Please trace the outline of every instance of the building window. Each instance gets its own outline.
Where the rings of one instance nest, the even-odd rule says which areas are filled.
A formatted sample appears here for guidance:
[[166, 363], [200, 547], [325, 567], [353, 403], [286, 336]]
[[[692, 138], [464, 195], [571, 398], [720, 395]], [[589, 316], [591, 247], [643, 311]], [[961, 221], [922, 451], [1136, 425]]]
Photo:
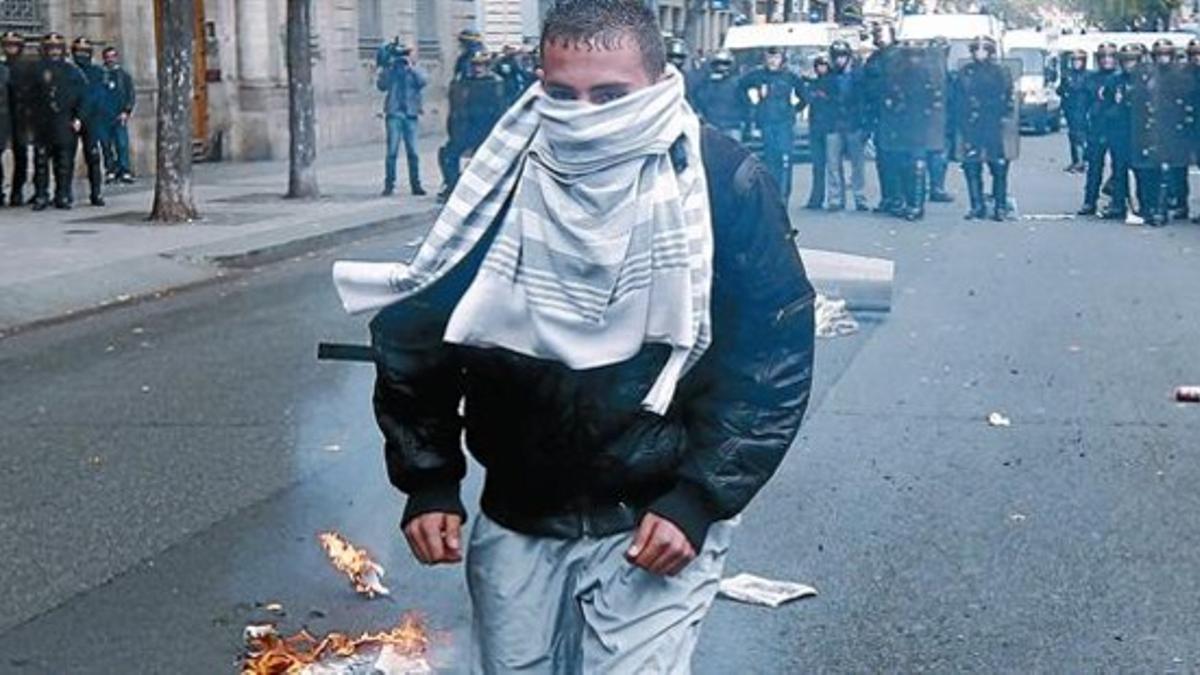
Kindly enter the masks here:
[[27, 35], [38, 35], [44, 31], [44, 0], [2, 0], [0, 4], [0, 33], [11, 30]]
[[377, 50], [384, 41], [381, 0], [358, 0], [359, 56], [364, 59], [374, 59]]

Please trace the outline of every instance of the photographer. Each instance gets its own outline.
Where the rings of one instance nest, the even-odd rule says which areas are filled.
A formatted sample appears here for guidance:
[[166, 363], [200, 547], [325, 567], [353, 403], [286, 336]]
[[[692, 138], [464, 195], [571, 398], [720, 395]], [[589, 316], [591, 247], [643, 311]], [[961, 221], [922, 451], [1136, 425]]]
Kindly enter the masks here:
[[404, 141], [411, 190], [413, 195], [420, 196], [427, 194], [420, 183], [419, 161], [416, 143], [419, 116], [422, 111], [422, 93], [427, 83], [427, 76], [411, 62], [411, 49], [400, 42], [398, 38], [378, 49], [376, 60], [378, 68], [377, 88], [386, 94], [384, 113], [387, 136], [387, 148], [383, 196], [389, 196], [394, 193], [396, 174], [396, 165], [400, 142]]

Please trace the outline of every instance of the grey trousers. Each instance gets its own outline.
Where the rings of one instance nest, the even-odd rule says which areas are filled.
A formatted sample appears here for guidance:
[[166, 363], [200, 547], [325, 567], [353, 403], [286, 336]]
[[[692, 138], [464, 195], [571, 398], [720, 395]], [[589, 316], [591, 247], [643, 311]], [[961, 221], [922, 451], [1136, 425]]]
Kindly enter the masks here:
[[851, 188], [856, 204], [865, 201], [864, 139], [861, 132], [833, 132], [826, 136], [826, 173], [827, 206], [841, 207], [846, 205], [845, 194], [846, 189], [843, 159], [849, 159], [851, 171]]
[[715, 598], [735, 520], [718, 522], [710, 528], [705, 545], [697, 558], [675, 577], [662, 577], [633, 566], [624, 556], [632, 541], [632, 532], [596, 539], [563, 540], [528, 536], [508, 530], [481, 514], [475, 521], [467, 551], [467, 580], [473, 607], [472, 640], [472, 674], [529, 673], [561, 675], [608, 673], [688, 674], [701, 623]]

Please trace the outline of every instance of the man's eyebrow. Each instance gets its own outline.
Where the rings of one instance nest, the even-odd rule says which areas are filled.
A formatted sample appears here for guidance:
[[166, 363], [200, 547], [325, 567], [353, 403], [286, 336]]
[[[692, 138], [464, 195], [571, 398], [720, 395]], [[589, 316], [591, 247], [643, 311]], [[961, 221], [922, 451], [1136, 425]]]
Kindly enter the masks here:
[[612, 91], [623, 91], [631, 88], [631, 84], [620, 82], [614, 82], [612, 83], [604, 83], [594, 86], [589, 89], [589, 93], [604, 93]]

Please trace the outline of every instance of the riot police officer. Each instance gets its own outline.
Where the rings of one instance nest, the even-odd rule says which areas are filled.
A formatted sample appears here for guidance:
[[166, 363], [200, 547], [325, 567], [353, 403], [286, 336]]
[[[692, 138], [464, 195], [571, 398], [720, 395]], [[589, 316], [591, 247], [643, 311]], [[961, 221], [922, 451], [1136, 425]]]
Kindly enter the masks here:
[[9, 70], [6, 62], [0, 60], [0, 207], [4, 202], [4, 154], [9, 144], [11, 136], [11, 113], [9, 95]]
[[[1132, 72], [1142, 59], [1143, 49], [1140, 45], [1126, 44], [1121, 47], [1117, 54], [1118, 69], [1109, 79], [1101, 91], [1102, 110], [1100, 123], [1112, 157], [1112, 171], [1110, 205], [1100, 216], [1108, 220], [1124, 220], [1127, 214], [1130, 197], [1129, 182], [1132, 157], [1132, 120], [1129, 91], [1132, 80]], [[1145, 190], [1147, 183], [1145, 176], [1140, 176], [1137, 185], [1140, 204], [1144, 204]]]
[[[946, 117], [943, 121], [945, 132], [942, 149], [936, 150], [929, 150], [926, 154], [929, 182], [928, 201], [936, 203], [950, 203], [954, 202], [954, 196], [946, 189], [945, 182], [948, 171], [950, 149], [953, 147], [953, 127], [949, 124], [948, 113], [948, 102], [943, 101], [942, 115]], [[946, 64], [943, 83], [944, 89], [948, 92], [951, 86], [952, 74], [949, 68], [950, 44], [948, 40], [942, 37], [937, 37], [929, 42], [930, 49], [940, 52]]]
[[764, 66], [744, 75], [738, 85], [741, 90], [750, 94], [757, 100], [755, 120], [762, 133], [764, 162], [768, 171], [775, 179], [786, 202], [791, 193], [792, 173], [791, 155], [794, 143], [794, 128], [796, 116], [806, 105], [804, 94], [805, 84], [800, 77], [785, 67], [785, 55], [782, 50], [773, 47], [767, 49]]
[[723, 49], [715, 52], [710, 60], [706, 76], [697, 81], [694, 96], [696, 110], [704, 121], [736, 140], [741, 140], [741, 133], [745, 125], [747, 112], [747, 101], [744, 93], [739, 87], [738, 79], [733, 72], [734, 60], [732, 53]]
[[1087, 134], [1087, 110], [1091, 102], [1087, 87], [1088, 73], [1086, 68], [1087, 56], [1085, 50], [1077, 49], [1070, 53], [1068, 67], [1064, 72], [1056, 90], [1062, 101], [1061, 106], [1067, 121], [1070, 158], [1070, 163], [1064, 170], [1070, 173], [1081, 173], [1084, 169], [1084, 158]]
[[455, 81], [469, 77], [472, 69], [472, 60], [476, 54], [484, 51], [483, 36], [479, 31], [473, 28], [466, 28], [459, 32], [458, 37], [460, 52], [455, 61], [452, 80]]
[[962, 67], [955, 81], [955, 110], [953, 115], [957, 132], [957, 151], [965, 175], [970, 203], [967, 219], [980, 219], [987, 216], [982, 174], [985, 163], [992, 177], [993, 219], [999, 221], [1008, 217], [1007, 185], [1009, 162], [1016, 150], [1007, 148], [1006, 128], [1015, 129], [1011, 117], [1016, 114], [1012, 77], [1009, 70], [996, 62], [997, 45], [990, 36], [978, 36], [970, 44], [971, 61]]
[[[1196, 82], [1194, 89], [1193, 108], [1197, 113], [1193, 118], [1193, 126], [1190, 136], [1192, 140], [1192, 150], [1193, 163], [1200, 167], [1200, 39], [1192, 39], [1187, 46], [1186, 51], [1189, 66]], [[1192, 223], [1200, 223], [1200, 209], [1192, 219]]]
[[1112, 146], [1107, 119], [1109, 105], [1105, 98], [1105, 92], [1111, 90], [1117, 76], [1117, 46], [1111, 43], [1102, 43], [1095, 51], [1097, 70], [1085, 77], [1083, 94], [1088, 100], [1084, 125], [1087, 131], [1087, 140], [1085, 148], [1086, 174], [1083, 204], [1076, 214], [1083, 216], [1096, 214], [1106, 156], [1108, 157], [1112, 173], [1116, 173], [1117, 157]]
[[[31, 108], [32, 99], [33, 61], [23, 57], [25, 42], [20, 34], [10, 31], [0, 36], [0, 40], [8, 72], [8, 112], [10, 120], [10, 139], [13, 161], [13, 168], [9, 201], [10, 206], [20, 206], [24, 204], [24, 188], [29, 176], [29, 147], [32, 143]], [[0, 175], [0, 187], [4, 183]]]
[[846, 185], [844, 160], [848, 160], [851, 168], [850, 186], [856, 210], [863, 211], [869, 210], [865, 197], [864, 156], [864, 143], [862, 129], [863, 107], [863, 85], [858, 69], [852, 65], [853, 52], [849, 44], [843, 40], [835, 40], [829, 48], [830, 72], [828, 76], [830, 82], [829, 91], [833, 112], [832, 127], [826, 137], [826, 209], [833, 211], [840, 210], [846, 207]]
[[72, 42], [71, 49], [73, 60], [86, 81], [80, 105], [80, 116], [81, 128], [79, 133], [90, 189], [89, 195], [90, 203], [94, 206], [103, 206], [105, 202], [101, 194], [103, 182], [103, 175], [101, 166], [102, 146], [108, 139], [104, 136], [105, 126], [102, 105], [106, 95], [104, 82], [105, 76], [103, 69], [93, 61], [94, 49], [90, 41], [85, 37], [79, 37]]
[[667, 61], [678, 69], [684, 78], [686, 97], [694, 106], [696, 88], [699, 83], [700, 76], [698, 70], [692, 67], [690, 56], [686, 42], [679, 38], [670, 38], [666, 41], [665, 48]]
[[833, 127], [834, 110], [830, 88], [830, 63], [827, 55], [819, 54], [813, 60], [814, 77], [807, 82], [806, 96], [809, 106], [809, 131], [812, 172], [810, 195], [805, 208], [811, 210], [824, 209], [826, 177], [826, 137]]
[[477, 52], [473, 57], [468, 77], [452, 83], [449, 96], [448, 141], [440, 150], [438, 158], [443, 177], [444, 186], [438, 198], [446, 201], [459, 179], [462, 156], [480, 146], [507, 107], [503, 80], [490, 70], [490, 57], [484, 52]]
[[35, 65], [32, 89], [32, 112], [34, 143], [34, 210], [45, 210], [50, 204], [49, 188], [51, 169], [54, 177], [54, 207], [61, 209], [70, 209], [73, 201], [71, 181], [73, 172], [73, 161], [76, 148], [76, 135], [81, 129], [82, 106], [86, 82], [78, 67], [65, 59], [66, 41], [60, 33], [49, 33], [42, 40], [42, 59]]
[[[1147, 176], [1153, 181], [1157, 181], [1159, 194], [1153, 195], [1152, 207], [1155, 212], [1154, 223], [1163, 224], [1171, 219], [1180, 220], [1188, 220], [1188, 189], [1187, 164], [1174, 164], [1159, 168], [1159, 175]], [[1162, 38], [1155, 41], [1152, 48], [1153, 65], [1161, 69], [1176, 69], [1177, 48], [1169, 39]], [[1156, 185], [1152, 182], [1148, 189], [1154, 190]]]
[[526, 69], [520, 57], [520, 53], [514, 46], [506, 45], [493, 67], [495, 72], [503, 81], [506, 105], [511, 105], [523, 94], [536, 78], [532, 72]]
[[873, 28], [873, 42], [876, 49], [867, 59], [863, 67], [864, 118], [863, 122], [865, 131], [876, 139], [875, 163], [881, 195], [880, 202], [874, 210], [902, 216], [904, 211], [896, 156], [888, 150], [880, 151], [878, 140], [881, 132], [879, 112], [883, 103], [885, 86], [883, 68], [883, 63], [893, 49], [895, 41], [892, 29], [889, 25], [879, 24]]

